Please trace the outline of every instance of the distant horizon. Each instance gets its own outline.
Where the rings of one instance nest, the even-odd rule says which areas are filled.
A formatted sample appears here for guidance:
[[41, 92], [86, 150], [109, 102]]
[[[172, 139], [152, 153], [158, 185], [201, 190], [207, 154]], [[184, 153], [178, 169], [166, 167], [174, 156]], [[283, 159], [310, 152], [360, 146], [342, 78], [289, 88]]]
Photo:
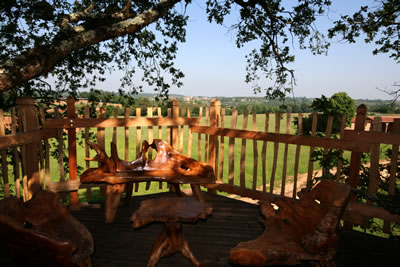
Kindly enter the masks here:
[[[215, 96], [197, 95], [188, 95], [182, 94], [172, 93], [168, 95], [171, 96], [189, 97], [193, 97], [220, 98], [264, 98], [264, 96], [258, 95], [252, 95], [248, 96], [244, 95], [240, 96], [219, 96], [213, 95]], [[394, 99], [388, 99], [372, 98], [374, 99], [366, 98], [354, 98], [352, 97], [353, 100], [366, 100], [371, 101], [375, 100], [384, 101], [391, 101]], [[320, 98], [321, 96], [316, 97], [298, 96], [286, 96], [286, 98], [297, 98], [295, 99], [302, 98], [311, 99]], [[137, 94], [138, 96], [145, 95], [150, 95], [154, 96], [158, 94], [157, 93], [144, 91]], [[98, 90], [102, 90], [108, 92], [112, 92], [117, 93], [117, 92], [113, 90], [109, 90], [98, 88], [96, 89]], [[327, 98], [331, 97], [331, 95], [325, 95]], [[82, 92], [86, 92], [90, 90], [82, 90]], [[275, 99], [273, 100], [279, 101], [279, 99]], [[396, 100], [396, 102], [400, 102], [400, 100]]]

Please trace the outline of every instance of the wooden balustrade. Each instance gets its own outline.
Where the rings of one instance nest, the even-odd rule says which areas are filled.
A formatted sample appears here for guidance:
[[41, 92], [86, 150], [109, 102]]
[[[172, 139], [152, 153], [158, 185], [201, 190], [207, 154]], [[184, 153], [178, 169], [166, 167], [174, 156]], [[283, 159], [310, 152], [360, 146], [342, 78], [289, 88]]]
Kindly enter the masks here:
[[[142, 109], [137, 108], [133, 117], [130, 109], [125, 109], [124, 116], [118, 116], [118, 107], [114, 107], [112, 118], [106, 118], [105, 107], [99, 109], [97, 118], [89, 118], [89, 108], [85, 108], [83, 117], [77, 117], [73, 99], [69, 99], [66, 117], [45, 118], [45, 111], [33, 112], [33, 101], [23, 100], [18, 110], [8, 114], [0, 114], [0, 121], [7, 121], [8, 132], [4, 131], [6, 125], [0, 124], [0, 147], [2, 162], [2, 188], [5, 196], [22, 194], [26, 200], [41, 186], [56, 191], [72, 191], [71, 204], [78, 204], [76, 189], [87, 188], [87, 197], [91, 196], [91, 187], [80, 185], [77, 171], [79, 162], [91, 155], [86, 144], [82, 154], [76, 152], [76, 142], [82, 130], [84, 140], [89, 140], [90, 133], [97, 133], [97, 142], [108, 150], [108, 140], [116, 142], [125, 160], [135, 160], [140, 151], [140, 145], [143, 140], [151, 141], [154, 137], [167, 140], [179, 151], [198, 160], [206, 162], [213, 166], [218, 183], [207, 186], [212, 192], [221, 191], [257, 199], [269, 199], [278, 195], [282, 197], [296, 197], [296, 193], [299, 189], [299, 173], [305, 173], [309, 182], [315, 174], [315, 166], [310, 156], [316, 148], [322, 148], [325, 154], [330, 148], [351, 152], [350, 186], [357, 188], [361, 153], [371, 154], [371, 181], [369, 191], [373, 196], [377, 191], [379, 152], [380, 144], [390, 144], [393, 150], [391, 161], [392, 166], [397, 166], [398, 152], [400, 141], [400, 120], [395, 120], [392, 132], [380, 132], [381, 126], [378, 118], [370, 131], [364, 131], [366, 108], [359, 106], [354, 130], [344, 129], [345, 118], [341, 117], [340, 139], [330, 138], [333, 118], [329, 118], [324, 138], [316, 137], [318, 114], [310, 114], [313, 118], [311, 136], [304, 135], [302, 125], [303, 114], [289, 114], [271, 113], [258, 114], [254, 111], [250, 114], [246, 109], [240, 116], [236, 109], [228, 118], [218, 99], [214, 100], [209, 108], [200, 108], [198, 117], [194, 117], [189, 109], [181, 108], [178, 101], [173, 101], [167, 117], [161, 117], [161, 108], [147, 108], [147, 116], [141, 116]], [[352, 222], [362, 222], [367, 216], [376, 216], [386, 219], [385, 229], [389, 231], [390, 221], [399, 221], [398, 216], [389, 214], [381, 209], [365, 204], [352, 204], [353, 214], [349, 211], [345, 217]], [[49, 140], [55, 140], [58, 145], [58, 155], [59, 166], [50, 166], [49, 153], [50, 148]], [[392, 168], [389, 174], [389, 185], [388, 194], [394, 195], [398, 170]], [[63, 151], [65, 134], [67, 135], [68, 147], [69, 172], [64, 174]], [[296, 134], [293, 133], [292, 120], [296, 115], [300, 124]], [[59, 169], [59, 177], [50, 177], [50, 168]], [[342, 164], [339, 160], [336, 172], [337, 177], [341, 176]], [[6, 162], [7, 155], [13, 160], [11, 166]], [[132, 195], [133, 187], [127, 190], [127, 195]], [[257, 129], [257, 123], [262, 123], [263, 129]], [[81, 166], [88, 168], [90, 162], [86, 162]], [[146, 183], [145, 190], [149, 189], [152, 184]], [[135, 186], [135, 191], [139, 190], [139, 182]], [[290, 196], [285, 193], [286, 189], [291, 191]], [[1, 119], [8, 115], [10, 119]]]

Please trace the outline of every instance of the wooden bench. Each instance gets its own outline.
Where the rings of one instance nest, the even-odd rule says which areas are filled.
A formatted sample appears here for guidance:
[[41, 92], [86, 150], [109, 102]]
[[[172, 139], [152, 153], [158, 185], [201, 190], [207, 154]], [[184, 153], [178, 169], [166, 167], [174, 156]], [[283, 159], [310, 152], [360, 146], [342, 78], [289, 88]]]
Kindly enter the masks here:
[[239, 243], [236, 247], [230, 250], [229, 259], [231, 263], [249, 266], [275, 265], [279, 264], [292, 265], [300, 264], [302, 260], [325, 264], [334, 264], [333, 260], [335, 255], [339, 239], [339, 232], [340, 220], [348, 202], [350, 195], [350, 185], [337, 183], [329, 180], [326, 180], [319, 183], [310, 191], [305, 191], [300, 194], [300, 199], [281, 198], [273, 202], [260, 202], [261, 213], [265, 216], [265, 231], [261, 236], [254, 240]]
[[14, 261], [20, 266], [91, 266], [91, 262], [90, 257], [94, 250], [94, 243], [91, 235], [84, 225], [71, 216], [67, 209], [59, 202], [56, 194], [48, 191], [39, 191], [33, 195], [32, 199], [24, 203], [19, 199], [15, 197], [10, 197], [0, 200], [0, 244], [8, 255]]

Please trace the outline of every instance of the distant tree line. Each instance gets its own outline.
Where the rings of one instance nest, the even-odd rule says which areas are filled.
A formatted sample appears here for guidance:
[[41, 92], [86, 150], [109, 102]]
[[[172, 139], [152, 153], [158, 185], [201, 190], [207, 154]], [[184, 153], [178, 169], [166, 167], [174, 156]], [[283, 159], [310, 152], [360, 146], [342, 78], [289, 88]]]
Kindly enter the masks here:
[[[136, 116], [136, 109], [141, 108], [141, 116], [147, 116], [147, 107], [161, 107], [162, 116], [168, 116], [168, 109], [170, 106], [170, 102], [166, 101], [156, 101], [154, 98], [127, 94], [121, 91], [117, 92], [113, 92], [91, 89], [93, 90], [82, 92], [78, 95], [79, 99], [88, 101], [87, 104], [80, 104], [78, 107], [78, 114], [82, 115], [84, 111], [84, 107], [88, 104], [91, 117], [97, 116], [97, 108], [104, 106], [106, 109], [106, 116], [111, 118], [114, 114], [114, 109], [118, 108], [118, 116], [124, 116], [126, 108], [130, 108], [130, 116]], [[204, 106], [207, 104], [200, 101], [192, 102], [180, 102], [180, 108], [183, 109], [189, 108], [192, 116], [198, 116], [200, 108], [200, 106]], [[112, 105], [107, 105], [107, 103], [114, 104], [119, 104], [120, 108], [116, 107]], [[157, 114], [153, 114], [155, 117]]]

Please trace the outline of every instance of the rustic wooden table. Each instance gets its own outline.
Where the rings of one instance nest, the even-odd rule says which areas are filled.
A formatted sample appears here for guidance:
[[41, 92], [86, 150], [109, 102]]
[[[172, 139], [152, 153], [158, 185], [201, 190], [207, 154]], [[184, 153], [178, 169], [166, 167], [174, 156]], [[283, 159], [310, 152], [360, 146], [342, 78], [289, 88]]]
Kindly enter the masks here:
[[182, 223], [195, 223], [200, 218], [205, 219], [212, 213], [212, 209], [210, 205], [199, 201], [192, 197], [166, 197], [162, 198], [151, 199], [142, 201], [140, 207], [132, 215], [130, 220], [133, 224], [133, 228], [138, 228], [155, 221], [164, 222], [164, 229], [158, 236], [155, 241], [147, 264], [148, 267], [156, 266], [160, 258], [169, 256], [178, 251], [182, 253], [184, 257], [190, 260], [193, 266], [202, 266], [202, 264], [196, 259], [183, 235], [183, 228]]

